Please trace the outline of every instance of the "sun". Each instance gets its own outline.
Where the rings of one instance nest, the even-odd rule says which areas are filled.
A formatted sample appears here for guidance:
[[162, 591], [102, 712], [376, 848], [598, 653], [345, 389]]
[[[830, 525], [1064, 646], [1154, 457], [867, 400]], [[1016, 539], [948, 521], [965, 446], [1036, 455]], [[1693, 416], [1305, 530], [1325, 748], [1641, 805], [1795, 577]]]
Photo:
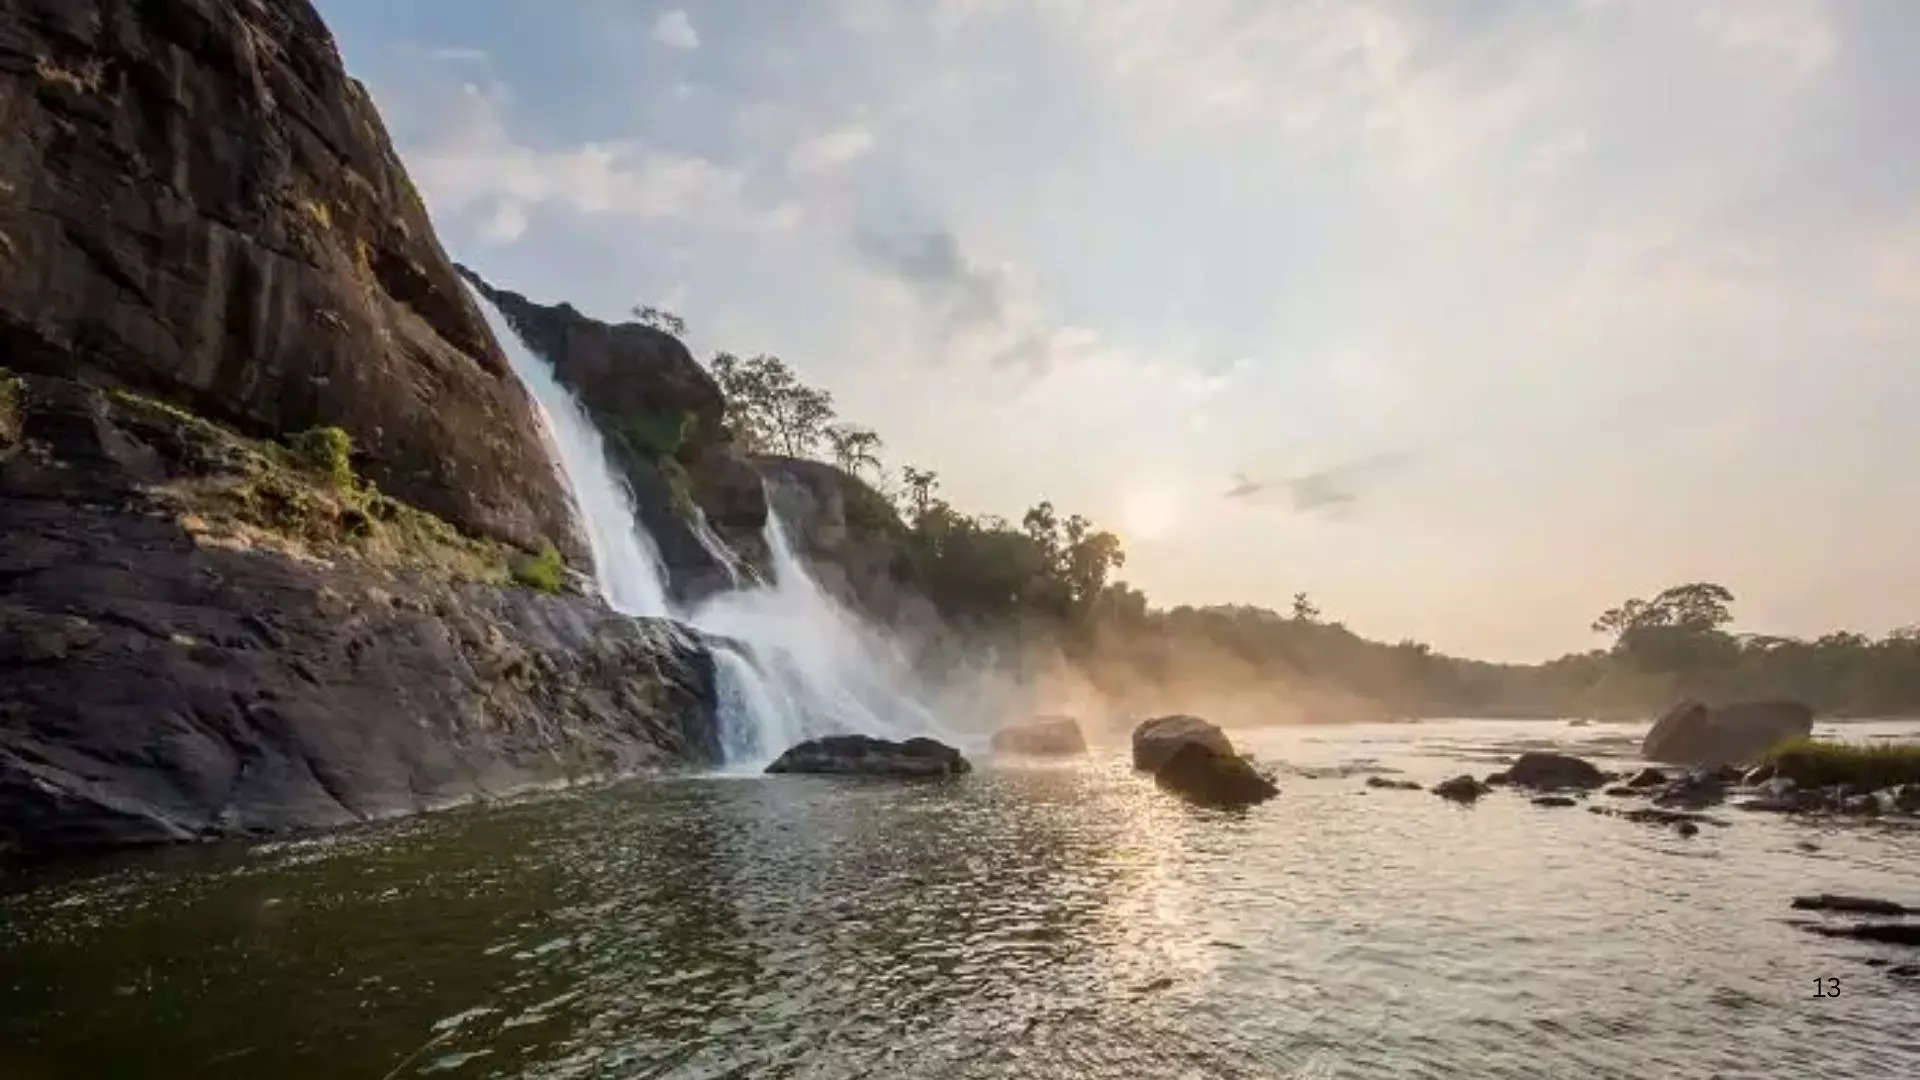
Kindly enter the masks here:
[[1150, 483], [1131, 488], [1123, 494], [1120, 507], [1123, 526], [1130, 540], [1151, 541], [1162, 539], [1172, 533], [1179, 524], [1181, 508], [1179, 494], [1171, 487], [1163, 483]]

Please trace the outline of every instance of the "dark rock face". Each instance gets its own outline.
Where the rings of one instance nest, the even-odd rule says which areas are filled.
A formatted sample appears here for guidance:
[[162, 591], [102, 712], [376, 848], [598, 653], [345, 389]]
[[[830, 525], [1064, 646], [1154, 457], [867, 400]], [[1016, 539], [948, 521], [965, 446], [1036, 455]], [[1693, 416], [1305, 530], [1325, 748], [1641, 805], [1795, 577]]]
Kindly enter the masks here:
[[993, 736], [991, 744], [996, 753], [1033, 756], [1061, 756], [1084, 754], [1087, 748], [1080, 726], [1074, 718], [1069, 716], [1039, 716], [1025, 723], [1004, 727]]
[[[841, 602], [883, 624], [898, 626], [931, 626], [938, 620], [937, 613], [916, 584], [915, 570], [906, 546], [907, 530], [886, 498], [864, 481], [830, 464], [787, 457], [758, 455], [751, 460], [765, 482], [767, 497], [786, 529], [790, 545], [807, 562], [817, 581]], [[728, 532], [728, 542], [762, 560], [760, 537]]]
[[1201, 741], [1186, 741], [1154, 772], [1156, 784], [1201, 805], [1223, 808], [1239, 808], [1262, 802], [1278, 794], [1278, 787], [1256, 771], [1245, 759], [1231, 753], [1223, 753]]
[[1698, 766], [1727, 766], [1753, 761], [1782, 741], [1811, 734], [1813, 715], [1807, 706], [1794, 702], [1750, 702], [1710, 708], [1700, 702], [1687, 701], [1674, 705], [1651, 728], [1642, 743], [1641, 753], [1646, 759]]
[[717, 384], [673, 335], [635, 323], [610, 324], [585, 316], [568, 304], [542, 305], [512, 291], [496, 288], [465, 267], [458, 270], [495, 304], [528, 346], [554, 366], [555, 376], [579, 398], [605, 439], [605, 447], [633, 491], [635, 508], [660, 551], [677, 598], [692, 601], [732, 584], [729, 568], [699, 537], [695, 512], [702, 513], [716, 530], [756, 540], [766, 521], [767, 506], [759, 476], [723, 439], [724, 400]]
[[1231, 757], [1236, 755], [1231, 743], [1220, 728], [1198, 717], [1177, 714], [1147, 720], [1137, 726], [1132, 736], [1132, 758], [1135, 769], [1156, 772], [1184, 746], [1190, 743], [1197, 744], [1217, 754]]
[[788, 750], [765, 769], [769, 774], [797, 773], [910, 777], [932, 777], [958, 775], [971, 771], [970, 763], [954, 748], [929, 738], [920, 737], [898, 742], [858, 735], [840, 735], [805, 741]]
[[611, 777], [718, 758], [711, 656], [672, 623], [622, 618], [589, 598], [486, 583], [504, 575], [505, 547], [470, 540], [379, 502], [339, 503], [266, 470], [266, 453], [193, 418], [56, 379], [28, 376], [17, 383], [23, 413], [18, 435], [0, 447], [0, 847], [36, 852], [325, 826], [398, 815], [537, 785]]
[[1588, 789], [1603, 786], [1607, 781], [1606, 775], [1596, 767], [1582, 759], [1568, 755], [1544, 752], [1526, 752], [1506, 771], [1507, 782], [1515, 786], [1543, 789], [1572, 788]]
[[1471, 804], [1491, 789], [1473, 777], [1463, 774], [1437, 784], [1431, 789], [1435, 794], [1452, 801]]
[[579, 553], [566, 496], [553, 481], [533, 411], [453, 270], [363, 88], [346, 77], [330, 34], [306, 0], [6, 0], [0, 9], [0, 264], [0, 364], [22, 371], [137, 389], [259, 438], [333, 424], [353, 435], [358, 469], [387, 492], [472, 532], [533, 549], [544, 535], [570, 554]]

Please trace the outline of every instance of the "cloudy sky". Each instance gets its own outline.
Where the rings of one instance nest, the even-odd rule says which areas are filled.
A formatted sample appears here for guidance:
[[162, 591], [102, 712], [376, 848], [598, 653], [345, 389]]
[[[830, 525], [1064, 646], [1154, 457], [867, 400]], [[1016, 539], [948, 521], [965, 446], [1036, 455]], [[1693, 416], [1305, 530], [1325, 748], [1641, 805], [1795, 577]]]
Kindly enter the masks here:
[[694, 351], [777, 352], [886, 438], [888, 461], [934, 468], [957, 506], [1013, 516], [1042, 496], [1118, 530], [1128, 542], [1126, 576], [1160, 603], [1284, 602], [1297, 589], [1360, 632], [1489, 658], [1534, 659], [1598, 643], [1585, 628], [1601, 607], [1681, 581], [1711, 578], [1734, 589], [1742, 628], [1803, 635], [1843, 625], [1877, 634], [1920, 618], [1920, 5], [1891, 0], [1303, 0], [822, 0], [818, 3], [471, 0], [458, 4], [319, 0], [352, 69], [371, 88], [451, 251], [503, 285], [608, 318], [647, 302], [682, 313]]

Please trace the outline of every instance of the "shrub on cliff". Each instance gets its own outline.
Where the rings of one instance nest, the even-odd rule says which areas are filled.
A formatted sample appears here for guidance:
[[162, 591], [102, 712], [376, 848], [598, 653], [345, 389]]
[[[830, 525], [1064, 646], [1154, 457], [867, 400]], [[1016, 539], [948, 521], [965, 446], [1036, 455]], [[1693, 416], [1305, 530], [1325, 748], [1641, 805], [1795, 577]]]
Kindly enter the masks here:
[[513, 560], [510, 570], [515, 581], [530, 588], [551, 594], [561, 592], [565, 581], [565, 570], [564, 563], [556, 547], [549, 541], [544, 541], [538, 553], [531, 556], [521, 556]]
[[326, 478], [336, 490], [349, 491], [356, 485], [351, 463], [352, 445], [350, 434], [336, 426], [321, 426], [297, 433], [289, 437], [288, 444], [295, 459], [301, 466]]

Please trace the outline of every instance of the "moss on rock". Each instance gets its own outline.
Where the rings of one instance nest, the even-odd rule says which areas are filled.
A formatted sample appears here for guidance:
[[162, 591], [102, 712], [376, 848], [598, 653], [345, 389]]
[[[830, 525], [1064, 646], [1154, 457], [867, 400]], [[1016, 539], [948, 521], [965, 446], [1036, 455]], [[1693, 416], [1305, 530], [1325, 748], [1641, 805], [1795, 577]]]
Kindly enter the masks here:
[[548, 593], [560, 593], [565, 585], [565, 565], [556, 547], [549, 541], [544, 541], [537, 554], [516, 556], [511, 563], [512, 579], [520, 584]]
[[8, 369], [0, 367], [0, 449], [11, 447], [20, 439], [22, 428], [22, 400], [24, 392], [22, 381]]

